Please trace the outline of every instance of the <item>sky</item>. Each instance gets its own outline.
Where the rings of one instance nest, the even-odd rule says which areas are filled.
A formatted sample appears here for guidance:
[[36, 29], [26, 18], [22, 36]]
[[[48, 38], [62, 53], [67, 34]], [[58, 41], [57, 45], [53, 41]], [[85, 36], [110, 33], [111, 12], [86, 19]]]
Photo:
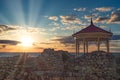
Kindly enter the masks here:
[[[57, 50], [65, 50], [71, 52], [75, 52], [74, 40], [73, 39], [71, 35], [75, 32], [79, 31], [84, 28], [90, 25], [90, 20], [91, 16], [95, 25], [106, 30], [111, 30], [114, 34], [114, 40], [111, 40], [110, 45], [112, 53], [113, 52], [120, 52], [120, 30], [120, 5], [117, 3], [120, 3], [120, 0], [70, 0], [0, 0], [0, 52], [19, 52], [23, 51], [30, 52], [41, 52], [43, 49], [48, 48], [53, 48]], [[94, 49], [95, 45], [91, 46], [91, 50]], [[103, 45], [101, 49], [104, 50], [105, 46]], [[82, 51], [82, 46], [81, 49]]]

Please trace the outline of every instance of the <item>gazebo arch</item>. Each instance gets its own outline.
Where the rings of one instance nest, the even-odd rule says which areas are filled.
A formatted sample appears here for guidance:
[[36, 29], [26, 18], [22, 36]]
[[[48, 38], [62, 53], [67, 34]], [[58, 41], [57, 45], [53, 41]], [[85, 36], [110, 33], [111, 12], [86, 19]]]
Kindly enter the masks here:
[[105, 42], [107, 50], [107, 53], [109, 53], [109, 41], [110, 37], [114, 34], [113, 33], [105, 30], [98, 27], [93, 24], [92, 17], [91, 20], [91, 24], [87, 27], [77, 32], [72, 35], [73, 36], [75, 40], [76, 50], [76, 54], [79, 55], [79, 49], [80, 43], [83, 43], [83, 50], [84, 48], [83, 52], [86, 53], [88, 53], [89, 44], [88, 43], [92, 41], [95, 42], [97, 42], [97, 49], [99, 52], [100, 48], [100, 42]]

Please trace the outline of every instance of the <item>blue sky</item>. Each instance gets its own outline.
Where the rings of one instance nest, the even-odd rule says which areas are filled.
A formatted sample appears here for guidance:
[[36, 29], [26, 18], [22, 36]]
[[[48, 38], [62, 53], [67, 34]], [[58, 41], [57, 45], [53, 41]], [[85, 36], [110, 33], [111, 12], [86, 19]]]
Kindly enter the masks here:
[[[95, 25], [104, 29], [107, 30], [111, 29], [114, 34], [120, 34], [119, 29], [120, 31], [120, 5], [117, 3], [120, 3], [120, 0], [0, 0], [0, 23], [1, 25], [6, 25], [8, 26], [7, 30], [3, 30], [3, 26], [2, 26], [0, 30], [1, 34], [1, 39], [14, 40], [19, 40], [18, 36], [20, 35], [21, 36], [25, 34], [27, 36], [31, 36], [35, 39], [35, 43], [37, 44], [46, 43], [51, 43], [49, 44], [56, 42], [56, 43], [60, 43], [60, 41], [55, 41], [55, 39], [60, 40], [57, 38], [62, 38], [67, 36], [71, 36], [73, 33], [74, 32], [78, 31], [88, 26], [90, 23], [91, 13], [92, 15], [93, 21]], [[67, 45], [62, 44], [64, 45], [61, 45], [63, 48]], [[37, 49], [39, 46], [41, 49], [41, 46], [37, 45]], [[53, 48], [56, 46], [55, 44]]]
[[[115, 12], [120, 6], [118, 5], [117, 5], [120, 1], [120, 0], [114, 1], [116, 0], [99, 0], [101, 1], [95, 0], [91, 1], [91, 0], [59, 0], [0, 0], [0, 23], [3, 24], [23, 25], [36, 26], [43, 26], [48, 28], [49, 27], [45, 24], [48, 24], [52, 22], [47, 19], [46, 20], [45, 16], [51, 17], [49, 16], [55, 16], [59, 17], [61, 15], [74, 15], [81, 19], [81, 21], [84, 21], [84, 15], [91, 15], [90, 11], [91, 12], [94, 13], [92, 14], [99, 13], [97, 17], [102, 15], [102, 17], [104, 17], [108, 15], [110, 16], [113, 11]], [[100, 12], [94, 8], [102, 8], [100, 7], [114, 8], [112, 9], [104, 12]], [[85, 8], [85, 11], [78, 11], [73, 9], [77, 8], [76, 9], [82, 8], [81, 9]], [[116, 28], [111, 28], [114, 30], [119, 30]], [[114, 26], [115, 24], [114, 25], [108, 24], [108, 26]], [[35, 24], [30, 24], [30, 23], [34, 23]], [[59, 19], [58, 22], [59, 24]], [[106, 26], [105, 23], [104, 25]], [[118, 24], [117, 26], [119, 26]], [[33, 20], [30, 20], [31, 19]]]

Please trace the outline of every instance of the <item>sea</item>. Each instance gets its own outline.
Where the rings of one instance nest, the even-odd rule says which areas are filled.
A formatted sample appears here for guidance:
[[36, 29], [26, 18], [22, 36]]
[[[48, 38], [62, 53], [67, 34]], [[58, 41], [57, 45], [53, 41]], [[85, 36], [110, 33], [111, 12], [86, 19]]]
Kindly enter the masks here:
[[[0, 57], [11, 57], [20, 55], [24, 53], [26, 53], [31, 57], [36, 57], [42, 54], [39, 52], [0, 52]], [[113, 55], [117, 57], [118, 56], [120, 56], [120, 52], [114, 53], [116, 52], [112, 53]], [[76, 53], [71, 53], [71, 55], [74, 55]], [[81, 55], [83, 54], [82, 52]]]
[[9, 57], [18, 56], [24, 53], [26, 53], [31, 57], [36, 57], [42, 54], [39, 52], [0, 52], [0, 57]]

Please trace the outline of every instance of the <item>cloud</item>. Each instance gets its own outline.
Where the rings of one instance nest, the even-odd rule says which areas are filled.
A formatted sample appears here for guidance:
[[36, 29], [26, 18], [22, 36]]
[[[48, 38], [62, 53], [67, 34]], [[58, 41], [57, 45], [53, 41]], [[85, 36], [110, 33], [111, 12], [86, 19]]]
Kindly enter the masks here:
[[105, 12], [110, 11], [114, 8], [112, 7], [102, 7], [98, 8], [94, 8], [97, 10], [101, 12]]
[[107, 17], [102, 17], [100, 16], [93, 21], [97, 23], [99, 22], [103, 22], [103, 23], [108, 21], [110, 19]]
[[103, 29], [108, 27], [106, 26], [104, 26], [100, 25], [99, 27]]
[[117, 12], [112, 12], [112, 13], [108, 22], [111, 23], [120, 23], [120, 12], [119, 11]]
[[10, 45], [16, 45], [20, 43], [21, 43], [21, 42], [13, 40], [0, 40], [0, 44], [4, 44], [5, 46], [5, 44]]
[[79, 26], [68, 26], [61, 29], [64, 30], [72, 30], [79, 29], [81, 27]]
[[54, 31], [60, 29], [60, 25], [56, 22], [52, 22], [52, 23], [48, 25], [52, 26], [52, 28], [50, 28], [50, 31]]
[[60, 29], [60, 27], [54, 27], [50, 29], [50, 31], [54, 31]]
[[33, 47], [36, 49], [42, 49], [42, 50], [46, 48], [42, 47]]
[[[45, 32], [45, 29], [44, 28], [27, 27], [27, 28], [21, 27], [22, 29], [21, 30], [26, 30], [28, 33], [44, 33]], [[20, 29], [19, 30], [20, 30]]]
[[80, 19], [75, 17], [76, 16], [71, 15], [73, 16], [60, 16], [62, 24], [81, 24], [81, 20]]
[[52, 23], [52, 24], [57, 27], [59, 26], [59, 24], [55, 22]]
[[50, 45], [55, 43], [52, 42], [37, 42], [33, 43], [34, 48], [35, 47], [38, 47], [42, 45]]
[[120, 8], [116, 9], [119, 11], [120, 11]]
[[11, 27], [4, 25], [0, 25], [0, 32], [12, 30], [16, 30], [16, 28]]
[[2, 49], [6, 48], [6, 45], [1, 45], [0, 49]]
[[110, 46], [112, 47], [110, 47], [113, 53], [114, 52], [120, 52], [120, 40], [113, 40], [110, 42]]
[[81, 11], [85, 11], [87, 9], [85, 8], [74, 8], [74, 11], [79, 11], [80, 12]]
[[54, 44], [52, 43], [46, 42], [43, 42], [39, 44], [47, 44], [45, 45]]
[[58, 19], [58, 17], [56, 16], [51, 16], [47, 19], [57, 21]]
[[110, 43], [111, 46], [114, 47], [119, 47], [120, 49], [120, 40], [112, 40]]
[[98, 13], [93, 13], [91, 17], [91, 15], [84, 15], [84, 19], [90, 19], [92, 17], [96, 17], [100, 14]]
[[58, 27], [61, 25], [56, 22], [51, 22], [49, 25], [49, 26], [53, 26]]
[[[29, 26], [31, 27], [26, 26], [28, 27], [21, 26], [17, 26], [16, 28], [17, 30], [12, 33], [17, 33], [17, 34], [21, 35], [24, 34], [22, 35], [28, 34], [35, 35], [35, 36], [39, 34], [40, 35], [44, 35], [48, 34], [46, 31], [46, 29], [41, 27], [42, 26], [37, 26], [33, 27]], [[14, 27], [14, 26], [13, 25], [13, 27]], [[18, 32], [19, 32], [20, 33], [18, 33]], [[9, 34], [8, 33], [8, 35], [9, 35]], [[13, 34], [13, 35], [14, 35], [15, 34]]]
[[92, 17], [98, 17], [99, 13], [92, 13]]
[[59, 27], [59, 24], [55, 22], [53, 22], [53, 25], [57, 27]]
[[60, 36], [62, 37], [58, 37], [58, 39], [52, 39], [52, 41], [58, 41], [63, 44], [73, 44], [74, 42], [74, 40], [72, 36]]
[[91, 15], [84, 15], [84, 19], [90, 19], [91, 17]]
[[38, 32], [38, 30], [34, 29], [27, 29], [27, 32], [31, 33]]
[[99, 23], [97, 22], [107, 23], [108, 24], [113, 23], [120, 24], [120, 11], [115, 11], [117, 12], [112, 12], [110, 16], [106, 16], [104, 17], [100, 16], [95, 19], [94, 22]]
[[113, 47], [109, 49], [113, 52], [115, 52], [119, 53], [120, 52], [120, 48]]

